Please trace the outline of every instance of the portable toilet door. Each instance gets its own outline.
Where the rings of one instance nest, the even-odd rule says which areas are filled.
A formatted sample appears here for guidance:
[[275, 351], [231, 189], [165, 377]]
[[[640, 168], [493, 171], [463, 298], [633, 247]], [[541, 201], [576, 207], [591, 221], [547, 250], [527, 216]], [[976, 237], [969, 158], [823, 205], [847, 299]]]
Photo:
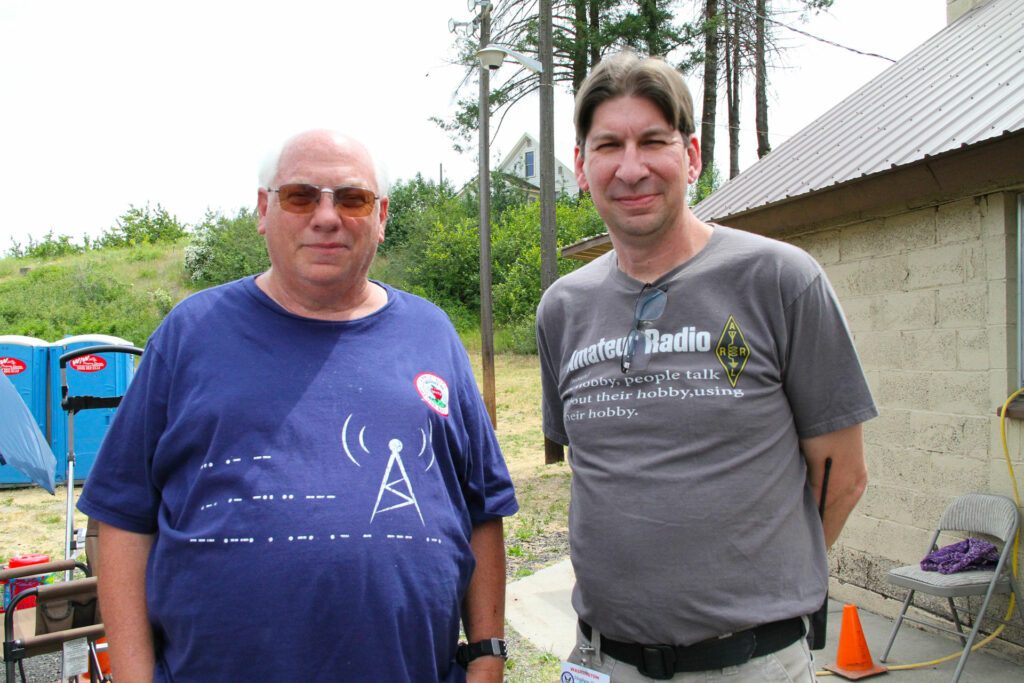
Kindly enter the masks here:
[[[13, 384], [34, 418], [40, 430], [49, 440], [48, 425], [47, 374], [48, 342], [37, 338], [18, 335], [0, 335], [0, 370]], [[13, 467], [6, 465], [0, 465], [0, 486], [30, 484], [29, 478]]]
[[[126, 353], [104, 353], [79, 357], [67, 363], [68, 395], [113, 396], [123, 395], [134, 374], [136, 356]], [[50, 418], [53, 429], [52, 447], [57, 460], [57, 481], [66, 481], [69, 428], [68, 416], [61, 406], [61, 375], [59, 365], [60, 356], [70, 351], [90, 346], [102, 345], [133, 346], [128, 340], [106, 335], [79, 335], [67, 337], [52, 343], [49, 350]], [[75, 480], [80, 483], [87, 477], [116, 409], [103, 408], [86, 410], [76, 413], [74, 419]]]

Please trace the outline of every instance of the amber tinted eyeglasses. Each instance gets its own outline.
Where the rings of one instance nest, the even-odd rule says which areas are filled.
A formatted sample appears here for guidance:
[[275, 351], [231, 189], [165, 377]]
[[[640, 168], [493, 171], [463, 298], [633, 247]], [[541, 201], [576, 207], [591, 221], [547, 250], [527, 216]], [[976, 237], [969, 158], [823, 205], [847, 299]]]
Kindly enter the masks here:
[[364, 188], [348, 186], [332, 187], [322, 187], [305, 183], [291, 183], [282, 185], [276, 189], [267, 187], [267, 192], [277, 192], [282, 210], [298, 214], [310, 214], [316, 211], [323, 193], [330, 193], [333, 197], [334, 205], [339, 215], [344, 217], [359, 218], [368, 216], [372, 213], [375, 201], [380, 198], [370, 190]]

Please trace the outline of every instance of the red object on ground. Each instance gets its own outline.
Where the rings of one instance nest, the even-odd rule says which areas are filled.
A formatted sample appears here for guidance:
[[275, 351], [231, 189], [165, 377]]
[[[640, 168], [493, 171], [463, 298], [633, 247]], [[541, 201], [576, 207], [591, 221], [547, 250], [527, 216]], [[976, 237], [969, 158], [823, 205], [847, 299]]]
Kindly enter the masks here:
[[[45, 554], [27, 554], [12, 557], [8, 565], [10, 569], [49, 562], [49, 556]], [[10, 594], [12, 599], [20, 592], [39, 586], [42, 582], [42, 576], [16, 579], [11, 582], [13, 586]], [[35, 607], [36, 603], [35, 596], [21, 601], [17, 608], [19, 610]]]

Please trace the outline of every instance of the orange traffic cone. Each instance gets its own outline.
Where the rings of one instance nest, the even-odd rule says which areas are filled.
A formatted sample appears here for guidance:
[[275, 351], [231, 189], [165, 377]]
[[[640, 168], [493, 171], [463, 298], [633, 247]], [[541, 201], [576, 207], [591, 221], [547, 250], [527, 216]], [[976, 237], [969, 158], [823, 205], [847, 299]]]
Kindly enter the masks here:
[[855, 605], [847, 604], [844, 608], [836, 663], [824, 667], [825, 669], [850, 680], [856, 680], [878, 674], [888, 672], [887, 667], [875, 664], [869, 651], [860, 622], [858, 613]]
[[[97, 655], [101, 669], [101, 680], [107, 676], [110, 672], [109, 655], [107, 651], [107, 642], [105, 638], [96, 639], [97, 651]], [[80, 683], [91, 683], [91, 673], [86, 673], [79, 676]]]

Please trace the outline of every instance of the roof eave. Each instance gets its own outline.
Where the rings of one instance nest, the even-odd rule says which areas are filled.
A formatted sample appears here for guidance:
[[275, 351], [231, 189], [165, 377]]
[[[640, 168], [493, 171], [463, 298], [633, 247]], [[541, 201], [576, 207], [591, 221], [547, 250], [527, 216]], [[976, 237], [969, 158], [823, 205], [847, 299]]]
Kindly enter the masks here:
[[805, 229], [833, 223], [838, 219], [850, 221], [871, 217], [881, 210], [896, 207], [911, 209], [961, 197], [986, 193], [1024, 183], [1024, 169], [1019, 162], [1024, 156], [1024, 128], [937, 155], [869, 175], [856, 178], [811, 192], [727, 215], [715, 216], [702, 213], [699, 205], [693, 209], [702, 220], [716, 222], [765, 235], [777, 234], [798, 227]]

